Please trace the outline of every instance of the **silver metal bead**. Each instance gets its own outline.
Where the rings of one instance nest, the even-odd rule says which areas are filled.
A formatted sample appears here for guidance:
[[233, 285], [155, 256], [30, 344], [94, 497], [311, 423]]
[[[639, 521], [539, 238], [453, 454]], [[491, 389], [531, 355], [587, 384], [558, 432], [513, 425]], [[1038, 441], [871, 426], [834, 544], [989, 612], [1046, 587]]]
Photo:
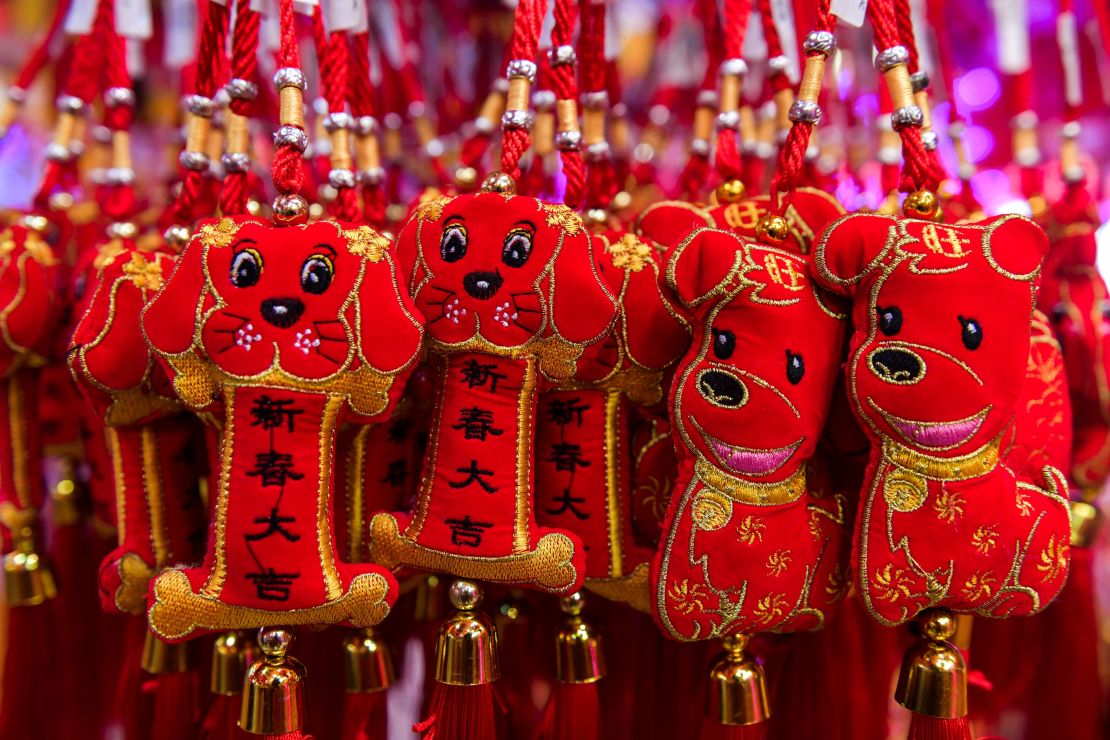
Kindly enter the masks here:
[[1080, 121], [1072, 120], [1063, 125], [1060, 132], [1061, 136], [1066, 139], [1077, 139], [1081, 132], [1081, 126], [1079, 122]]
[[668, 124], [671, 119], [672, 114], [669, 108], [662, 104], [655, 104], [649, 108], [648, 115], [648, 119], [651, 124], [658, 127], [662, 127]]
[[163, 238], [168, 245], [180, 249], [189, 241], [191, 235], [187, 227], [178, 223], [167, 228], [163, 233]]
[[23, 88], [19, 87], [14, 84], [7, 89], [7, 97], [12, 101], [16, 103], [22, 103], [26, 101], [27, 91]]
[[537, 90], [532, 93], [532, 105], [538, 111], [549, 111], [555, 106], [556, 100], [556, 96], [554, 92], [550, 90]]
[[901, 149], [898, 147], [880, 147], [876, 157], [880, 163], [888, 165], [897, 164], [901, 161]]
[[575, 48], [570, 45], [561, 45], [548, 51], [549, 60], [552, 66], [574, 65], [577, 61]]
[[106, 228], [106, 232], [109, 238], [114, 239], [133, 239], [138, 233], [138, 228], [135, 223], [128, 221], [122, 221], [120, 222], [112, 222]]
[[614, 118], [624, 118], [627, 114], [627, 106], [623, 101], [619, 101], [613, 105], [610, 110], [610, 115]]
[[351, 115], [343, 111], [328, 113], [323, 120], [323, 125], [326, 131], [330, 134], [342, 129], [350, 129], [353, 123], [353, 119]]
[[433, 138], [424, 145], [424, 151], [427, 156], [431, 158], [437, 158], [443, 156], [445, 148], [442, 142], [439, 138]]
[[285, 193], [277, 196], [273, 202], [272, 209], [275, 220], [280, 223], [291, 223], [307, 218], [309, 209], [306, 199], [298, 194], [292, 193]]
[[135, 96], [132, 90], [126, 87], [118, 86], [108, 88], [103, 95], [105, 105], [109, 107], [117, 107], [121, 106], [134, 107], [135, 101]]
[[81, 114], [85, 108], [85, 103], [80, 97], [69, 95], [60, 95], [55, 102], [55, 108], [60, 113]]
[[533, 61], [524, 59], [515, 59], [508, 62], [505, 78], [510, 79], [517, 77], [526, 78], [530, 83], [534, 82], [537, 74], [537, 66]]
[[217, 113], [221, 109], [226, 107], [230, 102], [231, 98], [227, 91], [223, 86], [215, 91], [213, 98], [214, 103], [217, 109]]
[[609, 159], [611, 152], [609, 144], [605, 140], [588, 145], [585, 150], [584, 157], [588, 162], [601, 162]]
[[331, 169], [328, 174], [328, 180], [330, 185], [337, 189], [349, 189], [355, 187], [356, 183], [356, 177], [354, 172], [349, 169]]
[[385, 170], [381, 167], [362, 169], [357, 174], [357, 179], [360, 184], [367, 185], [378, 185], [385, 181]]
[[748, 73], [748, 67], [745, 61], [740, 58], [730, 58], [722, 61], [719, 67], [719, 75], [724, 76], [730, 76], [741, 77]]
[[226, 84], [225, 89], [230, 98], [234, 100], [239, 100], [252, 101], [257, 98], [259, 91], [257, 84], [251, 81], [240, 78], [233, 78]]
[[182, 167], [188, 170], [198, 172], [203, 172], [207, 170], [209, 166], [209, 158], [207, 154], [203, 152], [185, 150], [180, 153], [179, 158], [179, 162]]
[[717, 116], [716, 120], [718, 128], [734, 130], [739, 130], [740, 124], [740, 115], [739, 111], [722, 111]]
[[577, 151], [581, 149], [582, 136], [580, 131], [560, 131], [555, 134], [554, 140], [556, 148], [560, 151]]
[[956, 120], [949, 124], [948, 131], [948, 135], [950, 139], [960, 139], [963, 135], [966, 129], [965, 124], [961, 121]]
[[508, 80], [504, 78], [496, 78], [493, 83], [493, 89], [497, 92], [503, 94], [507, 93], [509, 85], [508, 84]]
[[606, 110], [609, 106], [609, 96], [606, 90], [581, 93], [580, 102], [585, 109], [596, 110]]
[[204, 118], [211, 118], [215, 110], [215, 106], [211, 98], [196, 94], [192, 94], [185, 97], [184, 102], [185, 107], [188, 112], [193, 115]]
[[511, 110], [504, 113], [501, 119], [501, 124], [503, 128], [517, 128], [530, 129], [533, 124], [533, 116], [530, 111], [524, 110]]
[[799, 99], [794, 101], [789, 110], [789, 118], [793, 123], [816, 124], [820, 121], [822, 114], [822, 110], [819, 104], [815, 102]]
[[101, 144], [110, 144], [112, 137], [112, 131], [105, 125], [98, 124], [92, 127], [90, 134], [93, 140]]
[[927, 131], [922, 131], [921, 136], [924, 147], [926, 151], [936, 151], [938, 144], [938, 136], [936, 131], [929, 130]]
[[910, 75], [910, 78], [913, 92], [916, 93], [925, 91], [930, 86], [930, 80], [928, 74], [925, 70], [919, 70]]
[[908, 64], [909, 58], [909, 53], [905, 46], [897, 45], [881, 51], [877, 54], [875, 61], [876, 67], [880, 72], [885, 72], [896, 66]]
[[71, 161], [74, 156], [70, 149], [67, 146], [52, 142], [47, 145], [45, 153], [46, 158], [50, 161], [58, 163], [65, 163]]
[[700, 138], [691, 139], [690, 147], [692, 153], [701, 156], [708, 156], [710, 152], [710, 144], [709, 140]]
[[1082, 182], [1086, 179], [1086, 173], [1084, 169], [1081, 165], [1075, 165], [1067, 168], [1062, 171], [1062, 177], [1067, 184], [1074, 184]]
[[789, 58], [784, 55], [777, 55], [768, 59], [768, 69], [772, 75], [777, 75], [785, 73], [789, 69], [790, 63]]
[[273, 84], [279, 90], [285, 87], [297, 87], [303, 91], [307, 89], [307, 81], [305, 75], [299, 68], [289, 67], [285, 67], [277, 70], [273, 77]]
[[701, 107], [716, 108], [718, 104], [718, 97], [716, 91], [712, 90], [700, 90], [696, 97], [696, 106]]
[[274, 133], [273, 140], [275, 146], [290, 145], [302, 152], [304, 152], [308, 145], [308, 137], [304, 130], [292, 125], [283, 125]]
[[898, 108], [892, 112], [890, 118], [892, 126], [896, 132], [908, 127], [921, 127], [924, 122], [924, 115], [922, 109], [916, 105], [909, 105]]
[[807, 54], [819, 53], [828, 56], [836, 49], [837, 44], [834, 34], [828, 31], [813, 31], [808, 34], [803, 42], [803, 51]]
[[129, 167], [109, 167], [104, 174], [104, 180], [105, 184], [118, 186], [132, 184], [135, 180], [135, 173], [133, 169]]
[[495, 127], [494, 124], [487, 119], [479, 117], [472, 122], [476, 132], [483, 135], [491, 135]]
[[242, 152], [225, 152], [221, 157], [221, 161], [225, 170], [233, 173], [245, 173], [249, 171], [251, 166], [251, 162], [249, 154]]
[[80, 157], [85, 151], [85, 144], [83, 140], [74, 138], [70, 140], [68, 147], [70, 154], [74, 157]]
[[1038, 124], [1039, 120], [1037, 114], [1032, 110], [1026, 110], [1014, 116], [1011, 120], [1011, 127], [1015, 129], [1027, 130], [1035, 128]]
[[363, 137], [373, 135], [378, 131], [378, 120], [373, 116], [368, 115], [357, 117], [354, 122], [353, 128], [355, 135]]
[[1033, 167], [1039, 165], [1041, 161], [1041, 153], [1039, 149], [1035, 147], [1024, 148], [1014, 152], [1014, 159], [1017, 164], [1023, 167]]

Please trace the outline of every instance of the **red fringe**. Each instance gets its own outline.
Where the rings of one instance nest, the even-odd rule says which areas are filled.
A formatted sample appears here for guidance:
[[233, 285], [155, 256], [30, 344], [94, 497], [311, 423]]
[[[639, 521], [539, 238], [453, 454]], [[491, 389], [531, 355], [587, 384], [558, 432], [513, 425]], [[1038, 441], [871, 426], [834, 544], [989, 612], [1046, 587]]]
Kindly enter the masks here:
[[552, 693], [536, 733], [536, 740], [598, 740], [601, 733], [600, 702], [597, 683], [577, 684], [557, 682], [553, 686]]
[[496, 737], [495, 695], [493, 685], [489, 683], [476, 686], [453, 686], [437, 682], [434, 688], [428, 717], [413, 726], [413, 731], [421, 734], [424, 740], [491, 740]]
[[149, 703], [144, 692], [144, 676], [141, 666], [141, 656], [147, 628], [145, 617], [134, 617], [129, 619], [123, 634], [121, 649], [120, 668], [113, 698], [108, 723], [116, 736], [129, 740], [139, 740], [147, 736], [146, 729], [150, 724], [142, 720]]
[[[56, 669], [58, 657], [54, 652], [55, 638], [52, 627], [52, 604], [48, 602], [34, 607], [11, 607], [8, 611], [8, 637], [3, 669], [3, 696], [0, 705], [0, 737], [4, 740], [26, 740], [30, 738], [53, 736], [54, 726], [57, 716], [56, 696], [51, 679]], [[72, 660], [79, 660], [81, 656], [70, 656]]]
[[968, 717], [956, 719], [943, 719], [912, 713], [907, 740], [972, 740], [970, 729], [970, 723]]
[[370, 693], [346, 693], [341, 734], [342, 740], [384, 740], [387, 736], [388, 727], [387, 692], [383, 690]]
[[241, 708], [242, 695], [225, 695], [221, 694], [214, 697], [202, 724], [198, 740], [235, 740], [244, 735], [237, 725]]
[[700, 731], [698, 736], [699, 740], [768, 740], [768, 721], [750, 725], [723, 725], [709, 718], [704, 718], [701, 724]]
[[294, 730], [296, 731], [272, 735], [257, 736], [266, 740], [313, 740], [313, 736], [305, 734], [302, 730]]
[[158, 740], [194, 740], [197, 736], [197, 675], [193, 670], [159, 675], [155, 677], [154, 702], [152, 729], [152, 736]]

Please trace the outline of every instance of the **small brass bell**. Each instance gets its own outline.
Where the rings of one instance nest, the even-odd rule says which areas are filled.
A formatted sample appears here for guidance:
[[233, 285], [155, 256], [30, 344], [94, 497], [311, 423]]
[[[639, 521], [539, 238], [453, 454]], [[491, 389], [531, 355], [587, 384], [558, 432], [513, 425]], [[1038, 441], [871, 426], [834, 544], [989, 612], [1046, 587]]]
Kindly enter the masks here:
[[950, 641], [957, 632], [957, 619], [951, 612], [944, 609], [931, 609], [923, 612], [917, 619], [922, 638], [909, 648], [903, 658], [895, 694], [896, 702], [915, 713], [942, 719], [955, 719], [967, 716], [967, 669], [962, 653]]
[[491, 683], [500, 677], [497, 634], [488, 618], [480, 612], [475, 611], [482, 598], [482, 592], [478, 585], [470, 581], [456, 580], [449, 589], [449, 599], [457, 611], [442, 624], [437, 640], [435, 678], [438, 682], [455, 686], [473, 686]]
[[231, 631], [222, 634], [217, 637], [213, 646], [212, 662], [210, 674], [210, 690], [212, 694], [228, 696], [236, 695], [242, 692], [247, 668], [257, 656], [257, 646], [241, 631]]
[[568, 616], [556, 631], [556, 679], [561, 682], [578, 684], [595, 682], [604, 677], [606, 671], [600, 634], [580, 616], [586, 600], [580, 591], [560, 599], [561, 610]]
[[393, 658], [388, 646], [381, 641], [377, 632], [372, 628], [368, 628], [349, 634], [343, 641], [343, 647], [346, 671], [346, 692], [351, 693], [371, 693], [384, 690], [393, 685], [396, 677]]
[[161, 675], [185, 672], [188, 668], [188, 648], [186, 643], [169, 643], [163, 641], [147, 630], [144, 641], [141, 657], [141, 669], [152, 675]]
[[767, 696], [765, 675], [758, 661], [744, 653], [749, 639], [746, 635], [732, 635], [721, 640], [725, 651], [718, 655], [710, 669], [706, 711], [709, 719], [724, 725], [751, 725], [767, 721], [771, 715]]
[[1076, 547], [1089, 547], [1094, 540], [1101, 524], [1102, 515], [1100, 510], [1091, 501], [1094, 497], [1093, 492], [1090, 496], [1085, 492], [1082, 499], [1071, 502], [1071, 546]]
[[7, 527], [12, 534], [12, 551], [3, 557], [5, 600], [10, 607], [24, 607], [35, 606], [55, 597], [57, 592], [52, 572], [46, 562], [37, 552], [35, 547], [34, 526], [37, 515], [33, 510], [16, 509], [6, 503], [0, 510], [0, 525]]
[[238, 726], [249, 734], [278, 735], [303, 729], [307, 720], [307, 708], [305, 700], [306, 671], [299, 661], [285, 655], [293, 640], [293, 633], [277, 628], [264, 628], [259, 631], [258, 642], [263, 656], [253, 662], [248, 669], [244, 681], [244, 694]]

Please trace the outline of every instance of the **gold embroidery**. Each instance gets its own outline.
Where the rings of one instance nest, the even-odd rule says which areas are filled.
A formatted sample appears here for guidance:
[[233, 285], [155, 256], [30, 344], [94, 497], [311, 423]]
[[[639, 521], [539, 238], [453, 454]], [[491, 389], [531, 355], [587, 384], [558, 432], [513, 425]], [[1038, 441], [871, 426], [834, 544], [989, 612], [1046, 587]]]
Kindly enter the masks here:
[[112, 239], [99, 246], [97, 255], [94, 259], [92, 265], [96, 270], [100, 270], [114, 261], [115, 257], [127, 252], [122, 241], [118, 239]]
[[1058, 539], [1052, 535], [1040, 554], [1040, 562], [1037, 566], [1037, 570], [1042, 573], [1042, 582], [1046, 583], [1055, 580], [1067, 572], [1069, 555], [1067, 542]]
[[777, 483], [753, 483], [725, 473], [700, 456], [695, 463], [695, 472], [697, 479], [710, 488], [737, 502], [755, 506], [771, 506], [791, 503], [799, 499], [806, 491], [805, 466], [801, 467], [784, 481]]
[[987, 474], [998, 466], [1001, 435], [979, 449], [966, 455], [948, 458], [932, 456], [904, 446], [890, 438], [884, 438], [882, 453], [883, 458], [899, 467], [916, 473], [925, 478], [941, 481], [959, 481], [972, 479]]
[[148, 261], [136, 251], [127, 263], [122, 266], [123, 273], [139, 288], [153, 292], [160, 290], [163, 283], [162, 265], [156, 261]]
[[792, 559], [791, 552], [789, 549], [780, 549], [771, 554], [766, 561], [765, 566], [772, 577], [778, 577], [787, 570]]
[[344, 405], [343, 396], [329, 395], [324, 408], [318, 445], [320, 463], [317, 510], [317, 537], [321, 567], [324, 579], [325, 597], [328, 601], [335, 601], [343, 596], [342, 586], [335, 562], [335, 550], [331, 539], [332, 529], [331, 519], [329, 515], [336, 437], [336, 427], [340, 413]]
[[887, 504], [895, 511], [905, 513], [916, 511], [924, 502], [928, 495], [927, 485], [923, 477], [909, 470], [896, 468], [887, 474], [883, 482], [883, 497]]
[[149, 588], [150, 581], [155, 575], [155, 570], [146, 563], [135, 553], [128, 552], [123, 554], [116, 565], [120, 583], [114, 596], [115, 607], [122, 613], [135, 614], [142, 614], [146, 607], [146, 599]]
[[877, 598], [893, 603], [903, 597], [911, 597], [909, 586], [912, 582], [912, 578], [903, 568], [896, 568], [889, 562], [881, 571], [876, 572], [873, 579], [876, 586]]
[[167, 532], [167, 522], [162, 484], [162, 473], [159, 458], [157, 440], [153, 430], [148, 424], [140, 428], [140, 438], [143, 484], [145, 491], [150, 527], [150, 542], [154, 558], [154, 565], [158, 568], [165, 567], [171, 564], [174, 555], [169, 544]]
[[851, 568], [849, 564], [845, 562], [836, 564], [831, 571], [827, 582], [825, 586], [825, 591], [831, 602], [838, 602], [847, 595], [851, 582]]
[[648, 245], [640, 241], [634, 234], [625, 233], [619, 241], [607, 244], [606, 250], [612, 257], [612, 265], [617, 268], [626, 269], [632, 272], [639, 272], [648, 264], [653, 263], [652, 250]]
[[947, 523], [952, 524], [964, 514], [963, 506], [965, 502], [961, 494], [943, 487], [933, 502], [933, 508], [938, 518]]
[[623, 537], [622, 533], [620, 483], [620, 461], [624, 458], [620, 435], [621, 415], [621, 396], [620, 392], [609, 390], [606, 395], [605, 416], [605, 449], [607, 518], [608, 526], [608, 545], [610, 552], [609, 575], [614, 578], [621, 577], [624, 573], [624, 567], [622, 545]]
[[364, 258], [373, 264], [382, 261], [391, 244], [388, 238], [364, 225], [354, 228], [342, 231], [343, 236], [348, 242], [348, 248], [351, 253]]
[[744, 544], [750, 545], [763, 541], [763, 535], [766, 529], [766, 524], [759, 518], [749, 514], [740, 524], [737, 529], [738, 537], [739, 541]]
[[789, 601], [785, 598], [785, 594], [781, 593], [777, 594], [770, 594], [758, 600], [752, 614], [764, 625], [781, 618], [789, 606]]
[[997, 544], [998, 532], [996, 527], [992, 525], [983, 525], [976, 529], [971, 538], [971, 544], [980, 554], [987, 555]]
[[988, 571], [979, 571], [972, 575], [964, 582], [961, 591], [965, 598], [970, 601], [976, 602], [990, 597], [996, 580], [995, 576]]
[[702, 585], [698, 583], [690, 583], [688, 579], [683, 580], [672, 584], [667, 591], [667, 597], [673, 611], [684, 616], [688, 616], [697, 611], [702, 613], [705, 609], [705, 599], [708, 595]]
[[727, 525], [731, 517], [732, 509], [732, 502], [728, 497], [711, 489], [704, 489], [695, 497], [691, 507], [691, 516], [697, 527], [706, 531], [714, 531]]
[[231, 218], [223, 218], [214, 224], [207, 224], [201, 227], [199, 233], [200, 240], [205, 246], [216, 247], [226, 247], [234, 241], [234, 237], [239, 227]]
[[563, 204], [549, 203], [541, 203], [547, 225], [560, 228], [566, 235], [573, 236], [579, 233], [584, 225], [579, 213]]
[[1016, 507], [1020, 512], [1022, 517], [1027, 517], [1031, 515], [1033, 511], [1033, 506], [1028, 495], [1019, 488], [1016, 492]]

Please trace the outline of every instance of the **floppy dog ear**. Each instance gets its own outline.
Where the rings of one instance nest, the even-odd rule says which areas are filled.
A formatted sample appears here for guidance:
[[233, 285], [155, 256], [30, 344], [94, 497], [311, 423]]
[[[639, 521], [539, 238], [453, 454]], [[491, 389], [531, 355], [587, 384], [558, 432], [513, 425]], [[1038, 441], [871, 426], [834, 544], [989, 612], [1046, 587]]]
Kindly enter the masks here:
[[549, 279], [552, 319], [555, 329], [561, 337], [573, 343], [591, 342], [608, 332], [616, 318], [616, 300], [601, 277], [601, 272], [592, 252], [590, 236], [583, 226], [564, 230], [562, 246], [554, 261], [553, 272]]
[[872, 271], [889, 249], [898, 221], [895, 217], [875, 214], [852, 214], [833, 222], [822, 234], [815, 248], [812, 266], [817, 281], [830, 291], [845, 296], [851, 296], [856, 292], [859, 282]]
[[677, 245], [669, 255], [665, 276], [667, 286], [686, 308], [693, 309], [714, 295], [736, 272], [744, 258], [743, 241], [741, 237], [731, 232], [707, 228], [702, 228], [690, 234]]
[[1045, 231], [1030, 219], [1017, 215], [1010, 214], [1001, 216], [982, 222], [987, 229], [981, 241], [984, 255], [993, 269], [1005, 277], [1021, 281], [1028, 280], [1036, 275], [1048, 250], [1049, 242]]
[[359, 346], [365, 360], [376, 370], [387, 373], [396, 372], [409, 364], [420, 351], [424, 335], [423, 320], [402, 281], [391, 254], [393, 245], [381, 237], [384, 244], [380, 258], [366, 260], [364, 275], [358, 290], [359, 316]]
[[206, 246], [202, 230], [197, 231], [177, 259], [172, 272], [160, 290], [142, 311], [142, 329], [148, 343], [155, 349], [168, 355], [175, 355], [187, 351], [193, 344], [194, 335], [197, 330], [197, 316], [205, 285], [204, 258]]
[[712, 217], [706, 210], [682, 201], [661, 201], [646, 208], [637, 218], [633, 227], [635, 233], [659, 247], [669, 251], [685, 237], [698, 228], [713, 227], [717, 225]]

